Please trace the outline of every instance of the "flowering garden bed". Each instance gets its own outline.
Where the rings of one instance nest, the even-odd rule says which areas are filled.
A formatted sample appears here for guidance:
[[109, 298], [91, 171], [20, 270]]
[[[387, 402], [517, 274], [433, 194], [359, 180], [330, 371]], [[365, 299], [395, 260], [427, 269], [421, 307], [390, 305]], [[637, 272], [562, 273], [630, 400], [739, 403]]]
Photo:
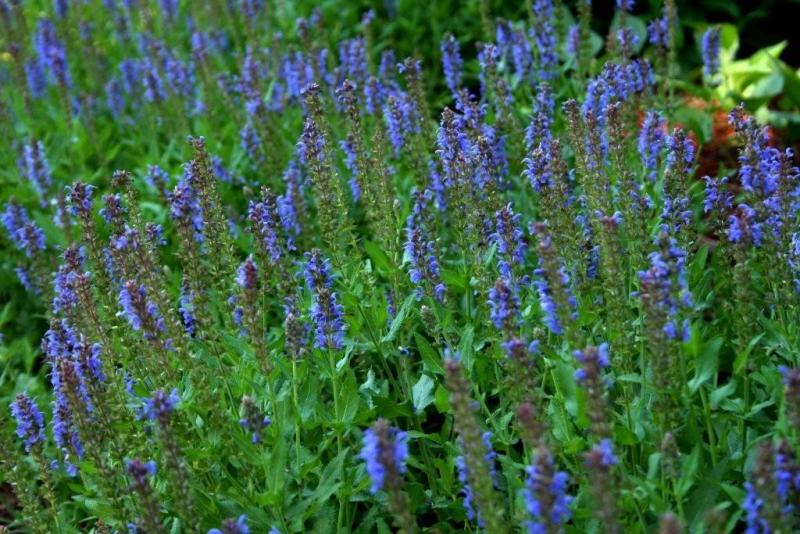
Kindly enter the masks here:
[[780, 45], [737, 61], [735, 32], [728, 26], [699, 27], [701, 70], [686, 72], [676, 63], [679, 21], [673, 1], [650, 22], [637, 17], [632, 0], [619, 1], [607, 38], [593, 33], [588, 3], [573, 13], [559, 2], [535, 0], [522, 20], [507, 21], [480, 1], [483, 41], [473, 44], [448, 33], [438, 45], [440, 64], [395, 56], [373, 11], [340, 42], [335, 20], [310, 11], [294, 22], [290, 2], [115, 2], [50, 2], [41, 10], [2, 0], [0, 137], [7, 148], [0, 192], [2, 215], [0, 386], [0, 532], [418, 532], [586, 532], [789, 532], [798, 529], [800, 393], [798, 172], [795, 157], [764, 120], [785, 130], [797, 123], [797, 75], [779, 60]]

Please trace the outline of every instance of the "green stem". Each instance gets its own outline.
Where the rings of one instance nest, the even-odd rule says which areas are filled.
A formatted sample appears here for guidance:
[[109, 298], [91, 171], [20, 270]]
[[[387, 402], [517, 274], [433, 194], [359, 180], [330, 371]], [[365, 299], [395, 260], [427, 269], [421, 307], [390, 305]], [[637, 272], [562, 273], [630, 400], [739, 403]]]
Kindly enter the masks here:
[[297, 360], [292, 357], [292, 387], [293, 403], [295, 414], [295, 446], [296, 466], [298, 481], [302, 480], [300, 466], [300, 453], [301, 449], [300, 440], [300, 429], [302, 421], [300, 411], [298, 390], [297, 367]]
[[55, 495], [50, 477], [48, 472], [46, 463], [40, 447], [38, 447], [36, 455], [36, 460], [39, 465], [45, 497], [49, 502], [56, 532], [60, 534], [62, 530], [60, 523], [57, 505]]
[[716, 452], [716, 438], [711, 419], [711, 412], [705, 391], [701, 386], [700, 391], [700, 396], [703, 408], [706, 430], [709, 440], [712, 467], [716, 468], [717, 463]]
[[[339, 410], [339, 399], [338, 382], [336, 376], [336, 364], [334, 351], [328, 349], [328, 356], [330, 367], [335, 421], [333, 426], [336, 438], [337, 448], [337, 458], [341, 461], [340, 478], [344, 485], [344, 461], [342, 457], [343, 444], [340, 425], [341, 421]], [[344, 518], [346, 511], [346, 504], [341, 491], [338, 492], [339, 504], [339, 510], [337, 522], [337, 532], [343, 532], [343, 526]]]

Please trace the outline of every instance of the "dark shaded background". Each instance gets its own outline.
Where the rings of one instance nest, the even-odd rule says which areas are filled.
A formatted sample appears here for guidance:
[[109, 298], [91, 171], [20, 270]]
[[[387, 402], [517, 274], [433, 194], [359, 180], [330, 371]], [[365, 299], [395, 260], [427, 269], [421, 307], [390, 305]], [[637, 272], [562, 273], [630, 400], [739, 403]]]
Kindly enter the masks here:
[[[371, 8], [377, 13], [376, 37], [379, 45], [382, 34], [401, 56], [414, 53], [425, 58], [438, 60], [438, 47], [442, 34], [453, 32], [462, 43], [472, 43], [483, 40], [478, 0], [430, 0], [424, 3], [417, 0], [361, 0], [350, 2], [345, 8], [341, 3], [323, 0], [316, 5], [328, 14], [327, 20], [337, 24], [357, 24], [360, 14]], [[751, 0], [734, 2], [727, 0], [677, 0], [678, 10], [683, 30], [681, 61], [686, 68], [692, 68], [699, 64], [700, 58], [695, 37], [696, 28], [717, 23], [729, 23], [738, 27], [740, 34], [739, 57], [746, 57], [761, 48], [785, 40], [790, 42], [782, 57], [789, 64], [797, 68], [800, 64], [800, 0]], [[492, 18], [523, 19], [527, 17], [526, 6], [532, 4], [535, 0], [489, 0]], [[605, 35], [615, 9], [615, 0], [593, 0], [593, 28], [601, 35]], [[637, 0], [633, 13], [647, 21], [659, 15], [663, 4], [662, 0]], [[565, 0], [565, 4], [575, 13], [575, 1]], [[469, 47], [463, 51], [466, 57], [472, 57]]]
[[[681, 0], [677, 2], [686, 40], [682, 59], [688, 60], [688, 55], [696, 55], [697, 46], [693, 39], [693, 33], [691, 29], [704, 23], [732, 23], [739, 29], [740, 37], [739, 57], [747, 57], [757, 50], [784, 40], [788, 41], [789, 45], [782, 55], [782, 59], [795, 68], [800, 67], [800, 0], [775, 0], [757, 1], [753, 0], [733, 2], [726, 0], [704, 0], [690, 1]], [[659, 8], [660, 2], [650, 1], [648, 7], [650, 13], [655, 14]], [[613, 1], [603, 5], [604, 17], [608, 17], [609, 10], [613, 8]], [[601, 10], [598, 2], [595, 9]]]

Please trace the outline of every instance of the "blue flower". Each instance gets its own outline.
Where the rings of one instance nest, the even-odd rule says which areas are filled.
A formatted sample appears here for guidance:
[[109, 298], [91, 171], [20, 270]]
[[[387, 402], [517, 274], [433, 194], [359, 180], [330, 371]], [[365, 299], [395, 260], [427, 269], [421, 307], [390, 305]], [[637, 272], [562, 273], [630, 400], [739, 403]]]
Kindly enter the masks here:
[[237, 270], [235, 281], [237, 285], [246, 291], [251, 291], [256, 289], [258, 284], [258, 269], [256, 264], [251, 255], [243, 262]]
[[746, 530], [747, 534], [770, 534], [772, 531], [769, 524], [764, 517], [762, 517], [761, 512], [764, 506], [764, 501], [757, 493], [753, 485], [749, 482], [745, 482], [744, 486], [746, 493], [745, 500], [741, 503], [742, 508], [745, 512], [745, 518], [747, 526]]
[[[220, 529], [213, 528], [208, 531], [208, 534], [250, 534], [250, 530], [246, 523], [247, 521], [247, 516], [243, 514], [236, 518], [230, 518], [223, 521]], [[276, 529], [272, 529], [271, 532]]]
[[529, 534], [543, 534], [547, 532], [548, 524], [553, 531], [558, 531], [571, 516], [570, 504], [574, 498], [566, 493], [569, 480], [568, 474], [563, 471], [556, 471], [553, 459], [549, 452], [545, 449], [540, 449], [534, 455], [534, 461], [526, 470], [527, 475], [523, 492], [523, 496], [527, 512], [532, 518], [527, 523]]
[[175, 187], [173, 191], [169, 196], [170, 210], [170, 216], [175, 220], [192, 235], [197, 243], [202, 243], [204, 240], [203, 231], [205, 224], [202, 209], [196, 192], [188, 179], [184, 176]]
[[711, 27], [704, 32], [701, 43], [703, 63], [703, 72], [708, 77], [712, 77], [719, 71], [720, 65], [720, 57], [721, 31], [719, 27]]
[[339, 304], [337, 294], [333, 290], [333, 281], [330, 271], [330, 262], [324, 258], [319, 250], [315, 249], [306, 254], [306, 262], [304, 272], [308, 288], [312, 292], [313, 299], [310, 313], [312, 320], [316, 326], [315, 346], [321, 349], [340, 350], [343, 344], [345, 328], [343, 316], [343, 306]]
[[365, 430], [363, 437], [363, 446], [359, 456], [365, 462], [367, 472], [372, 481], [371, 492], [376, 493], [385, 487], [386, 476], [390, 469], [400, 474], [407, 472], [405, 463], [408, 456], [408, 433], [393, 427], [389, 427], [384, 421], [380, 420], [374, 427]]
[[145, 92], [145, 97], [148, 102], [153, 103], [161, 102], [166, 100], [167, 96], [165, 92], [164, 85], [156, 63], [148, 58], [144, 58], [141, 63], [142, 77], [142, 82]]
[[515, 285], [510, 285], [506, 278], [500, 276], [497, 280], [494, 286], [488, 291], [490, 311], [490, 318], [496, 328], [501, 331], [510, 335], [516, 327], [519, 320], [519, 298]]
[[481, 528], [483, 525], [483, 521], [478, 512], [477, 514], [473, 504], [473, 494], [472, 489], [468, 481], [469, 475], [468, 467], [465, 457], [460, 455], [455, 460], [458, 473], [458, 480], [462, 483], [463, 503], [466, 513], [467, 519], [471, 521], [477, 519], [478, 524]]
[[261, 442], [261, 431], [272, 423], [271, 419], [267, 416], [262, 414], [250, 396], [244, 396], [241, 403], [243, 410], [243, 416], [239, 422], [242, 427], [252, 433], [251, 440], [253, 444], [257, 444]]
[[48, 162], [45, 156], [44, 147], [41, 141], [33, 140], [30, 144], [26, 144], [23, 149], [23, 157], [25, 177], [31, 182], [40, 197], [45, 197], [48, 193], [52, 184], [52, 178]]
[[661, 17], [652, 20], [648, 25], [648, 32], [649, 42], [653, 45], [665, 49], [669, 46], [669, 25], [668, 21], [665, 17]]
[[166, 332], [166, 323], [163, 316], [155, 303], [147, 298], [147, 290], [143, 283], [137, 286], [133, 281], [127, 281], [120, 289], [118, 301], [122, 310], [119, 315], [124, 316], [134, 331], [142, 331], [146, 339], [151, 340], [156, 338], [159, 333]]
[[445, 81], [452, 94], [457, 94], [461, 83], [461, 70], [463, 66], [463, 61], [460, 54], [460, 44], [452, 34], [447, 34], [442, 40], [440, 45]]
[[601, 466], [607, 468], [617, 465], [619, 461], [618, 457], [615, 455], [613, 442], [607, 438], [602, 440], [599, 444], [595, 445], [588, 454], [592, 456], [594, 460], [593, 465]]
[[646, 115], [642, 125], [638, 141], [638, 150], [644, 167], [647, 172], [647, 176], [651, 181], [657, 179], [658, 161], [659, 157], [665, 145], [665, 136], [666, 120], [658, 112], [650, 111]]
[[64, 88], [70, 87], [71, 83], [68, 67], [66, 53], [66, 49], [62, 41], [58, 37], [55, 25], [50, 19], [40, 19], [37, 24], [34, 39], [34, 48], [43, 71], [47, 72], [49, 79]]
[[175, 410], [176, 406], [180, 403], [180, 398], [176, 387], [168, 394], [163, 390], [156, 390], [151, 397], [144, 400], [141, 410], [140, 417], [148, 419], [152, 421], [167, 417]]
[[406, 222], [406, 234], [405, 253], [409, 263], [409, 276], [411, 281], [417, 288], [416, 294], [418, 299], [427, 293], [440, 302], [444, 299], [446, 288], [441, 280], [439, 263], [436, 255], [434, 242], [429, 238], [427, 230], [422, 221], [422, 214], [427, 205], [428, 200], [424, 194], [414, 191], [415, 200], [414, 207]]
[[521, 266], [524, 262], [525, 253], [527, 249], [519, 223], [520, 215], [514, 212], [510, 203], [496, 212], [495, 217], [496, 222], [495, 232], [490, 235], [490, 239], [497, 248], [498, 258], [498, 266], [501, 276], [510, 279], [512, 267]]
[[575, 377], [578, 382], [582, 383], [586, 381], [589, 376], [596, 376], [603, 370], [610, 366], [610, 362], [608, 348], [608, 343], [604, 343], [597, 347], [588, 347], [583, 350], [575, 350], [573, 353], [574, 356], [583, 366], [575, 372]]
[[194, 337], [196, 333], [197, 323], [195, 312], [194, 302], [195, 296], [193, 292], [184, 281], [181, 285], [179, 300], [179, 306], [178, 311], [180, 315], [182, 323], [186, 332], [190, 337]]
[[44, 432], [44, 417], [37, 405], [26, 393], [21, 393], [16, 396], [15, 401], [10, 404], [11, 412], [17, 423], [17, 436], [23, 440], [24, 445], [26, 452], [30, 451], [32, 447], [44, 442], [45, 437]]
[[354, 201], [356, 202], [360, 199], [361, 191], [358, 179], [361, 173], [360, 169], [358, 168], [357, 155], [355, 149], [355, 141], [352, 133], [348, 133], [347, 138], [340, 141], [340, 146], [345, 155], [345, 165], [351, 173], [352, 178], [348, 181]]
[[554, 113], [555, 101], [548, 83], [540, 83], [537, 91], [531, 116], [531, 121], [526, 130], [525, 139], [526, 143], [526, 147], [530, 150], [551, 139], [552, 135], [551, 131]]
[[539, 76], [541, 80], [548, 80], [554, 76], [558, 60], [557, 51], [557, 35], [555, 30], [554, 17], [554, 8], [552, 0], [535, 0], [532, 7], [535, 17], [535, 21], [531, 31], [539, 59]]

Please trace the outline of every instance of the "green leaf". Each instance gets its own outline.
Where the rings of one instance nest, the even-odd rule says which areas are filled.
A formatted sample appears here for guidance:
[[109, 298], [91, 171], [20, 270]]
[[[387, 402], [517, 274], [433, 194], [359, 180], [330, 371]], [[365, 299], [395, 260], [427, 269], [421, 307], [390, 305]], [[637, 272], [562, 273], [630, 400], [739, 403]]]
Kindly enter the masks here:
[[391, 261], [384, 251], [377, 245], [370, 241], [365, 241], [363, 244], [364, 249], [377, 268], [382, 271], [388, 273], [392, 271]]
[[784, 77], [782, 72], [777, 71], [759, 79], [758, 81], [749, 86], [742, 92], [742, 96], [746, 99], [767, 99], [779, 94], [782, 92], [784, 85]]
[[436, 387], [434, 403], [437, 409], [440, 413], [448, 413], [450, 409], [449, 398], [449, 393], [445, 387], [441, 383]]
[[722, 401], [735, 392], [736, 388], [736, 384], [734, 380], [721, 387], [711, 392], [709, 396], [709, 400], [712, 410], [717, 409]]
[[631, 445], [635, 445], [640, 441], [636, 434], [627, 428], [623, 426], [617, 426], [614, 430], [614, 442], [617, 444], [626, 446]]
[[720, 24], [720, 59], [722, 64], [724, 64], [734, 60], [739, 47], [739, 41], [738, 30], [736, 26], [732, 24]]
[[409, 404], [400, 404], [394, 400], [386, 397], [379, 396], [373, 398], [375, 406], [375, 411], [383, 417], [389, 419], [403, 416], [404, 417], [410, 417], [414, 415], [408, 405]]
[[699, 464], [701, 450], [701, 446], [698, 444], [688, 456], [684, 458], [681, 467], [681, 475], [676, 488], [676, 493], [679, 498], [682, 497], [688, 493], [695, 481], [695, 477]]
[[441, 356], [421, 334], [414, 332], [414, 338], [425, 370], [436, 374], [443, 375], [444, 373]]
[[719, 361], [719, 353], [723, 340], [721, 337], [716, 337], [704, 345], [702, 351], [698, 357], [695, 366], [696, 367], [695, 376], [688, 384], [691, 393], [694, 393], [717, 372]]
[[419, 412], [423, 410], [434, 401], [434, 397], [435, 381], [430, 376], [423, 374], [415, 385], [413, 386], [412, 391], [413, 404], [415, 411]]
[[462, 332], [458, 347], [457, 349], [460, 355], [463, 365], [467, 372], [471, 372], [473, 361], [473, 355], [474, 327], [470, 325], [465, 328]]
[[574, 417], [578, 414], [578, 407], [574, 375], [575, 371], [573, 367], [563, 362], [558, 361], [554, 370], [553, 376], [558, 394], [563, 398], [565, 406], [570, 415]]
[[383, 342], [389, 342], [394, 340], [406, 317], [410, 309], [416, 302], [416, 296], [413, 294], [408, 296], [392, 321], [389, 331], [381, 340]]
[[735, 374], [740, 374], [748, 362], [749, 354], [758, 343], [765, 334], [765, 332], [762, 332], [752, 339], [751, 340], [745, 350], [739, 353], [736, 357], [733, 368]]
[[675, 112], [675, 120], [684, 124], [699, 137], [700, 142], [704, 143], [711, 139], [713, 124], [712, 116], [705, 110], [689, 107], [682, 107]]

